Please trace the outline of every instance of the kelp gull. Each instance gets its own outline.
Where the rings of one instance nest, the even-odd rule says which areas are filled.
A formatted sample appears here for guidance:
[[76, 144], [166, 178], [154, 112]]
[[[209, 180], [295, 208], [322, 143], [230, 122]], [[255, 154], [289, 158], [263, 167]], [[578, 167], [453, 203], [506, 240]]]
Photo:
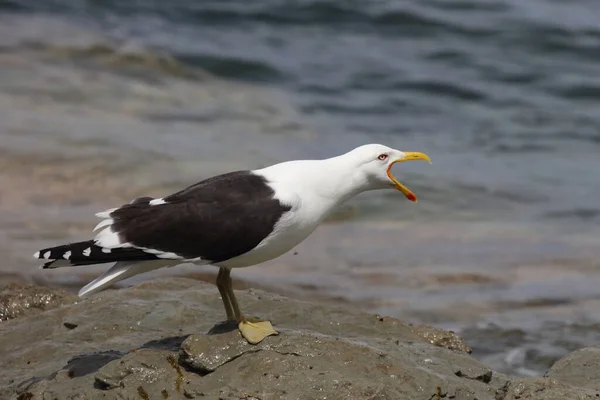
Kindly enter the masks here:
[[426, 154], [417, 152], [402, 152], [379, 144], [372, 144], [359, 147], [343, 155], [323, 160], [300, 160], [285, 162], [257, 170], [232, 172], [207, 179], [174, 194], [161, 198], [141, 197], [128, 204], [96, 214], [103, 219], [94, 230], [102, 229], [94, 239], [40, 250], [34, 254], [34, 258], [49, 260], [41, 268], [56, 268], [66, 266], [77, 266], [117, 262], [114, 266], [79, 291], [79, 297], [100, 291], [123, 279], [159, 268], [183, 263], [210, 264], [220, 267], [216, 283], [222, 298], [228, 319], [237, 321], [241, 333], [251, 343], [258, 343], [267, 336], [277, 334], [269, 321], [248, 321], [240, 311], [232, 286], [230, 272], [232, 268], [246, 267], [275, 258], [287, 252], [310, 235], [335, 207], [359, 193], [371, 190], [395, 188], [413, 202], [417, 197], [391, 174], [391, 168], [394, 163], [413, 160], [430, 160]]

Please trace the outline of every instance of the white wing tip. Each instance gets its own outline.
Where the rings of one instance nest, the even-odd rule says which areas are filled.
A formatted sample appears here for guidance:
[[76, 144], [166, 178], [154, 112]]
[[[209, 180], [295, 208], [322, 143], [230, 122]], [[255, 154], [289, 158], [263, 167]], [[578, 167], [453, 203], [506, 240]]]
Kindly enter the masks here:
[[101, 218], [110, 218], [110, 214], [118, 209], [119, 208], [113, 208], [100, 212], [96, 213], [95, 216]]
[[36, 259], [40, 259], [40, 251], [36, 251], [33, 255], [33, 258]]
[[149, 204], [150, 206], [154, 206], [159, 205], [166, 204], [166, 201], [162, 198], [158, 198], [150, 201]]
[[[109, 219], [105, 219], [97, 224], [93, 230], [94, 231], [95, 231], [106, 226], [113, 225], [111, 224], [115, 221], [111, 218], [107, 218]], [[97, 213], [96, 215], [98, 215]]]
[[102, 286], [103, 280], [104, 282], [103, 276], [102, 276], [98, 278], [89, 283], [83, 287], [78, 291], [78, 297], [82, 298], [94, 293], [98, 291], [97, 289]]

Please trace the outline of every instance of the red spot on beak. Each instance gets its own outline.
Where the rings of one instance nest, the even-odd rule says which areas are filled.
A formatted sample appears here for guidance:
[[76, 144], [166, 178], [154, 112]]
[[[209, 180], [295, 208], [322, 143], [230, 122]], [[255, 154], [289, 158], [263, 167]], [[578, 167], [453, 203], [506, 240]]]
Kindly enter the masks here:
[[410, 193], [406, 195], [406, 198], [409, 200], [414, 202], [418, 200], [417, 199], [415, 195], [412, 193]]

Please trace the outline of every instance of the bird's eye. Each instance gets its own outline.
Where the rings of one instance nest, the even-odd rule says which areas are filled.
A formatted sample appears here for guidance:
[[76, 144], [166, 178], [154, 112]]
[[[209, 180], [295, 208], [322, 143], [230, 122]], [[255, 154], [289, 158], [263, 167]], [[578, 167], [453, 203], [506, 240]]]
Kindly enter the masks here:
[[381, 154], [377, 157], [379, 158], [377, 159], [382, 161], [387, 159], [388, 155], [386, 154]]

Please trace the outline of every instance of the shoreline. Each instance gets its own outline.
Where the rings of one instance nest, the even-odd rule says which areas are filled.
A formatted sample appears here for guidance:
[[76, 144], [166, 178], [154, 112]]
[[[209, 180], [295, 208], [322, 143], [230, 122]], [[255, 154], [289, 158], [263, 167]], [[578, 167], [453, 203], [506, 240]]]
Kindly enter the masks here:
[[503, 374], [474, 359], [467, 343], [453, 333], [425, 325], [407, 324], [398, 319], [365, 313], [346, 307], [294, 300], [259, 290], [240, 290], [240, 302], [249, 313], [271, 319], [281, 332], [256, 346], [248, 345], [239, 335], [237, 329], [220, 323], [224, 316], [215, 286], [184, 278], [160, 278], [125, 289], [113, 290], [74, 302], [75, 298], [63, 292], [24, 285], [11, 285], [0, 292], [0, 298], [15, 306], [20, 301], [43, 310], [27, 308], [8, 321], [0, 322], [0, 354], [7, 364], [0, 374], [0, 394], [10, 399], [67, 398], [75, 394], [89, 397], [110, 396], [161, 398], [167, 392], [169, 398], [256, 398], [309, 399], [316, 395], [337, 398], [342, 394], [356, 399], [371, 398], [376, 394], [383, 399], [477, 398], [482, 399], [555, 399], [570, 398], [593, 399], [600, 395], [600, 350], [594, 347], [581, 349], [556, 362], [542, 377], [522, 378]]

